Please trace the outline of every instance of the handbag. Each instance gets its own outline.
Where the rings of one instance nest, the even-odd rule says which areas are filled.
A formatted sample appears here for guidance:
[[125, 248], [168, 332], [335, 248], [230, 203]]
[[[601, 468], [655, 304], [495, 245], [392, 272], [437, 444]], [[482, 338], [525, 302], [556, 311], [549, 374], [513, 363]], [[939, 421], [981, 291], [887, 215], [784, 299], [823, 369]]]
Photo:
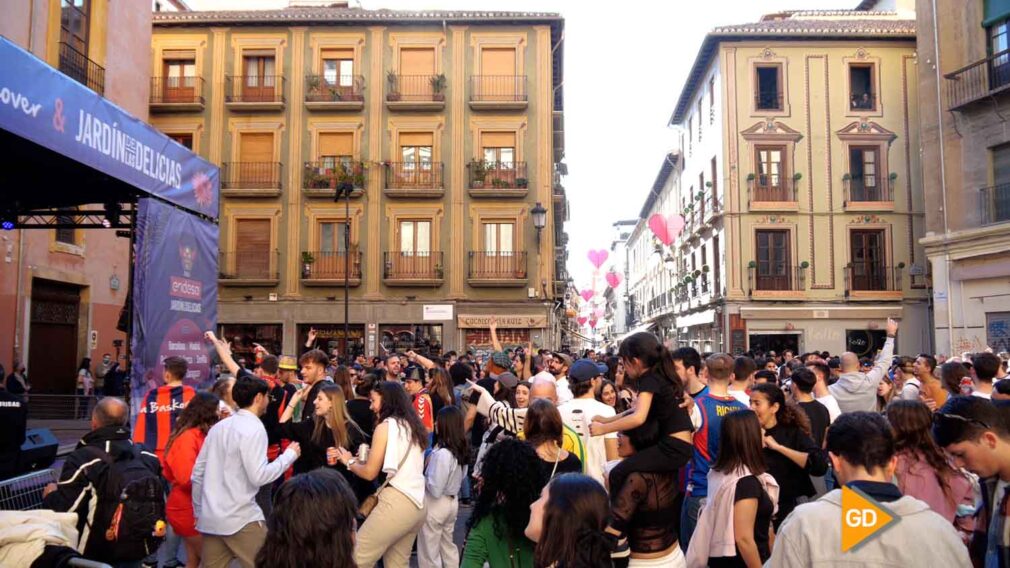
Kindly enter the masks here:
[[[362, 520], [366, 519], [378, 504], [378, 494], [389, 484], [391, 477], [388, 475], [386, 479], [374, 493], [365, 498], [360, 504], [358, 509], [358, 513]], [[401, 470], [406, 461], [410, 451], [410, 445], [408, 444], [407, 449], [397, 468], [397, 473]]]

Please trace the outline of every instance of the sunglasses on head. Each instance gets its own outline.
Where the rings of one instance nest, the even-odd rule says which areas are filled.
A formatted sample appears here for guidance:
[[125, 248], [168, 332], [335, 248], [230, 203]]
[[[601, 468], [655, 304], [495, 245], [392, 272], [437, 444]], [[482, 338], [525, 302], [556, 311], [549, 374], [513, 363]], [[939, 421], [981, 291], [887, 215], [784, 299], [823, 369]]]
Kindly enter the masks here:
[[934, 423], [938, 423], [945, 419], [968, 424], [974, 424], [980, 426], [985, 429], [989, 429], [989, 425], [982, 421], [975, 419], [962, 416], [956, 414], [936, 412], [933, 416]]

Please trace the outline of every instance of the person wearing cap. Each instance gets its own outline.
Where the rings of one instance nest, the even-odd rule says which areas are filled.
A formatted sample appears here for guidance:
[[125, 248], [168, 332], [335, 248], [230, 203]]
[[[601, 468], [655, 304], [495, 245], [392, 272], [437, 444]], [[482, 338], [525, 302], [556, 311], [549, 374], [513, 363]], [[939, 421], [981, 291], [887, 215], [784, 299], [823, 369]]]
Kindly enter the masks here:
[[433, 404], [430, 396], [425, 388], [423, 379], [424, 373], [420, 367], [415, 366], [410, 369], [403, 381], [404, 388], [411, 397], [413, 406], [429, 434], [433, 431], [434, 425], [434, 419]]
[[567, 375], [573, 363], [572, 359], [568, 354], [556, 352], [551, 361], [549, 369], [555, 378], [560, 403], [563, 404], [575, 398], [570, 389]]
[[589, 437], [589, 423], [596, 417], [610, 418], [616, 415], [614, 408], [595, 399], [595, 393], [603, 380], [602, 375], [607, 365], [600, 365], [585, 357], [574, 362], [568, 373], [568, 381], [574, 398], [558, 407], [563, 417], [568, 417], [578, 432], [584, 433], [583, 438], [587, 451], [586, 460], [584, 469], [586, 474], [605, 485], [604, 467], [607, 462], [618, 458], [617, 432], [613, 432], [600, 437]]

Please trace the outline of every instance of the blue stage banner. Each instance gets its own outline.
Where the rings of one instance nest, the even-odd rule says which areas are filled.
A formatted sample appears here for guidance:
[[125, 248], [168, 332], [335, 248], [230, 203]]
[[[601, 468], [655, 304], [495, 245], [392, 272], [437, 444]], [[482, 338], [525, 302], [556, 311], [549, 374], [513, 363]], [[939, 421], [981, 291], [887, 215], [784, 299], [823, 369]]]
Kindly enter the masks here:
[[211, 348], [203, 339], [204, 332], [216, 328], [219, 226], [153, 199], [141, 199], [139, 203], [135, 232], [136, 258], [133, 295], [133, 322], [131, 380], [131, 397], [134, 416], [148, 391], [163, 384], [164, 359], [170, 356], [180, 356], [188, 360], [190, 368], [184, 383], [199, 389], [210, 386], [212, 361]]
[[68, 77], [5, 38], [0, 37], [0, 127], [58, 153], [66, 156], [169, 202], [216, 219], [218, 215], [219, 173], [218, 168], [83, 85]]

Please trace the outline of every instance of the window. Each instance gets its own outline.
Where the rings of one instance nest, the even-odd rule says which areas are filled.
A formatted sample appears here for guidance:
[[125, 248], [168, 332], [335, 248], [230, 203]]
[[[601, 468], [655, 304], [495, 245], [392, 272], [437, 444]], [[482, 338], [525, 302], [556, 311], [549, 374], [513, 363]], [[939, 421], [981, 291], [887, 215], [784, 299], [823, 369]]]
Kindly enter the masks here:
[[236, 249], [233, 258], [226, 262], [227, 267], [237, 278], [260, 279], [267, 279], [273, 277], [271, 242], [271, 221], [267, 219], [235, 219], [235, 241]]
[[190, 150], [194, 149], [193, 148], [193, 135], [189, 133], [182, 133], [178, 134], [168, 134], [169, 137], [180, 144]]
[[274, 52], [270, 50], [263, 52], [258, 50], [244, 52], [243, 62], [244, 76], [242, 84], [242, 100], [248, 102], [269, 102], [275, 100], [277, 82]]
[[322, 65], [323, 79], [327, 84], [332, 86], [349, 87], [353, 86], [354, 80], [354, 69], [353, 50], [323, 50], [322, 55]]
[[721, 294], [721, 265], [719, 241], [719, 235], [714, 235], [712, 239], [713, 255], [713, 282], [714, 284], [713, 293], [717, 294]]
[[88, 51], [90, 16], [90, 0], [61, 0], [61, 41], [67, 44], [78, 52], [86, 56], [88, 55]]
[[850, 233], [851, 267], [851, 290], [878, 291], [888, 290], [888, 276], [885, 264], [885, 232], [882, 228], [872, 230], [855, 230]]
[[755, 201], [792, 201], [786, 183], [786, 167], [785, 158], [786, 148], [782, 146], [757, 146], [755, 150], [756, 154], [755, 160], [756, 168], [754, 195]]
[[690, 117], [688, 124], [688, 155], [691, 155], [692, 146], [693, 138], [693, 117]]
[[337, 168], [338, 165], [343, 167], [345, 170], [349, 170], [354, 159], [353, 142], [353, 134], [349, 132], [345, 133], [320, 133], [319, 138], [319, 161], [321, 167], [330, 170]]
[[757, 247], [756, 290], [790, 290], [790, 267], [791, 261], [788, 230], [756, 230]]
[[163, 69], [163, 96], [165, 102], [188, 102], [193, 101], [196, 95], [195, 88], [196, 78], [195, 55], [184, 52], [173, 52], [164, 54]]
[[345, 221], [323, 221], [319, 223], [319, 251], [324, 254], [343, 253], [349, 250], [347, 233], [348, 225]]
[[995, 22], [987, 28], [989, 42], [987, 47], [989, 56], [995, 56], [990, 60], [989, 89], [995, 89], [1010, 84], [1010, 36], [1010, 19], [1005, 18]]
[[516, 136], [514, 132], [483, 132], [481, 136], [482, 154], [486, 183], [493, 187], [516, 187], [516, 178], [525, 175], [517, 172], [518, 165], [516, 161]]
[[871, 111], [876, 109], [876, 90], [874, 87], [874, 68], [873, 64], [850, 64], [849, 69], [850, 101], [850, 108], [854, 110], [867, 110]]
[[241, 133], [239, 140], [239, 159], [237, 163], [231, 165], [234, 171], [229, 171], [229, 181], [238, 181], [241, 188], [274, 188], [279, 181], [279, 171], [277, 165], [274, 161], [274, 142], [273, 133]]
[[485, 252], [503, 256], [511, 255], [514, 250], [514, 224], [510, 222], [489, 222], [483, 224], [484, 230], [484, 250]]
[[711, 199], [714, 208], [716, 206], [718, 198], [718, 179], [717, 160], [714, 155], [711, 160]]
[[433, 133], [403, 133], [399, 135], [400, 153], [400, 163], [395, 172], [399, 187], [432, 187], [434, 182], [433, 177]]
[[434, 48], [402, 48], [399, 55], [399, 76], [395, 87], [403, 97], [416, 100], [421, 99], [430, 99], [433, 93], [431, 79], [436, 73], [436, 60]]
[[415, 255], [422, 256], [427, 256], [431, 250], [431, 221], [425, 220], [405, 220], [399, 222], [399, 238], [400, 246], [399, 250], [402, 255], [411, 256]]
[[702, 135], [703, 127], [702, 129], [703, 121], [703, 100], [700, 96], [697, 105], [697, 116], [699, 117], [698, 140], [699, 144], [702, 140]]
[[849, 200], [854, 201], [885, 201], [879, 176], [879, 149], [875, 147], [851, 147], [849, 159], [850, 176], [849, 185]]
[[[77, 246], [76, 235], [76, 230], [72, 227], [64, 228], [55, 229], [55, 239], [57, 242]], [[56, 221], [61, 224], [74, 224], [74, 217], [70, 215], [58, 215]], [[73, 211], [73, 208], [60, 208], [61, 211]]]
[[781, 77], [782, 69], [781, 65], [760, 65], [756, 67], [756, 104], [755, 108], [758, 110], [783, 110], [783, 94], [781, 88]]
[[507, 101], [516, 100], [521, 88], [517, 74], [517, 63], [516, 50], [512, 48], [497, 48], [481, 48], [480, 53], [480, 77], [475, 87], [478, 91], [475, 95], [478, 100], [500, 100]]

